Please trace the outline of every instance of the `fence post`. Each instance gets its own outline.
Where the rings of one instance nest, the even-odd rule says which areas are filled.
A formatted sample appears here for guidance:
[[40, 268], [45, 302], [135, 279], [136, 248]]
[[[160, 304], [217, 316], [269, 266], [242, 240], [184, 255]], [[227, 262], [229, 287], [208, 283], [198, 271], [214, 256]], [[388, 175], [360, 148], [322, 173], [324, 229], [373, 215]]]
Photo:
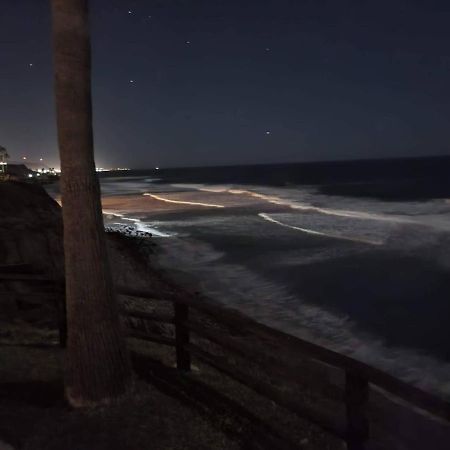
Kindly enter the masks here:
[[359, 374], [348, 370], [346, 372], [345, 398], [347, 422], [347, 450], [365, 450], [369, 435], [369, 424], [367, 416], [367, 406], [369, 394], [369, 387], [368, 380]]
[[176, 356], [177, 360], [177, 369], [183, 371], [191, 371], [191, 360], [189, 352], [186, 347], [189, 342], [189, 330], [187, 322], [188, 318], [188, 305], [174, 301], [175, 323]]

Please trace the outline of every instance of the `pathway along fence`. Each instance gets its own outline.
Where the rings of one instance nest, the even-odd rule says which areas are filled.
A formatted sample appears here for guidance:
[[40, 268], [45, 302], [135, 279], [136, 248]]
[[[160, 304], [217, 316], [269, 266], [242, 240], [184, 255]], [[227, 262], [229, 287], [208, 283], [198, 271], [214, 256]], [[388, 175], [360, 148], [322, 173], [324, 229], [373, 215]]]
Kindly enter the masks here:
[[[320, 427], [325, 431], [345, 441], [349, 450], [360, 450], [367, 449], [371, 440], [371, 421], [368, 413], [369, 407], [369, 392], [377, 388], [407, 403], [412, 410], [418, 408], [444, 422], [444, 427], [450, 424], [450, 403], [425, 392], [386, 373], [346, 356], [263, 325], [247, 317], [219, 306], [202, 303], [188, 303], [173, 301], [174, 315], [160, 314], [126, 310], [122, 313], [129, 317], [175, 325], [175, 339], [171, 339], [154, 334], [139, 332], [131, 335], [146, 340], [175, 347], [177, 368], [182, 371], [190, 371], [192, 355], [223, 374], [233, 379], [288, 410]], [[239, 342], [213, 327], [209, 327], [188, 313], [193, 310], [205, 314], [214, 320], [217, 324], [237, 329], [243, 329], [257, 336], [262, 333], [269, 334], [282, 342], [284, 347], [295, 352], [301, 357], [305, 357], [343, 371], [345, 375], [345, 387], [339, 396], [338, 386], [328, 386], [335, 399], [340, 399], [345, 409], [345, 417], [335, 422], [315, 409], [293, 401], [268, 383], [261, 381], [228, 362], [224, 358], [211, 353], [191, 342], [191, 335], [205, 339], [221, 347], [227, 354], [243, 357], [260, 367], [265, 373], [271, 375], [281, 382], [301, 382], [302, 376], [298, 369], [290, 365], [279, 362], [275, 365], [269, 355], [243, 342]], [[121, 288], [118, 293], [125, 296], [156, 300], [150, 293]], [[402, 448], [414, 448], [406, 444]]]

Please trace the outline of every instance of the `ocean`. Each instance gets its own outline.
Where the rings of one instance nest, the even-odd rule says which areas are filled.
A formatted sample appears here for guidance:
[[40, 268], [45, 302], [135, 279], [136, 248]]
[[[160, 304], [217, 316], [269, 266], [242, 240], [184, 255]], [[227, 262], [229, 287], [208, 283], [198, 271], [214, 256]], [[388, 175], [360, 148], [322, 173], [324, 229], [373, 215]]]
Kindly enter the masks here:
[[101, 181], [105, 222], [108, 227], [152, 233], [159, 245], [159, 263], [188, 280], [213, 300], [246, 313], [257, 320], [297, 336], [307, 339], [371, 364], [430, 391], [450, 396], [450, 336], [448, 323], [450, 316], [450, 157], [408, 159], [147, 170], [101, 174]]

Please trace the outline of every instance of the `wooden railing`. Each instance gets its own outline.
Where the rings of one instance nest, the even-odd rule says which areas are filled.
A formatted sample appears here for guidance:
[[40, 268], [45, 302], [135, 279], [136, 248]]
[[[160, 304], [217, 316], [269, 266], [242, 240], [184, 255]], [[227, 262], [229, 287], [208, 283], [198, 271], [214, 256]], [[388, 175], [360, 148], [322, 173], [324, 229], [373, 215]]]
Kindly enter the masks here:
[[[450, 403], [373, 367], [344, 355], [284, 333], [257, 322], [246, 316], [218, 305], [200, 302], [184, 302], [173, 299], [157, 299], [149, 292], [118, 288], [119, 295], [173, 304], [173, 314], [148, 312], [125, 309], [121, 313], [127, 318], [161, 323], [174, 326], [174, 338], [137, 329], [129, 329], [129, 336], [159, 344], [171, 346], [175, 349], [177, 369], [183, 373], [191, 371], [191, 359], [195, 358], [273, 402], [318, 426], [328, 433], [345, 441], [349, 450], [361, 450], [371, 448], [374, 424], [370, 414], [371, 394], [379, 391], [387, 399], [397, 402], [424, 420], [438, 421], [441, 426], [450, 429]], [[343, 388], [335, 384], [303, 377], [296, 361], [280, 359], [243, 339], [237, 339], [212, 326], [207, 325], [210, 318], [214, 323], [232, 330], [243, 330], [255, 339], [270, 336], [282, 345], [285, 350], [303, 359], [314, 361], [340, 371], [345, 375]], [[240, 358], [250, 362], [259, 368], [261, 372], [283, 383], [306, 388], [318, 397], [325, 397], [344, 406], [345, 414], [337, 418], [309, 404], [295, 400], [245, 369], [229, 362], [226, 355]], [[0, 272], [0, 282], [25, 281], [34, 284], [53, 284], [57, 295], [59, 318], [60, 342], [64, 347], [66, 336], [65, 305], [62, 284], [42, 275], [33, 273], [29, 267], [3, 266]], [[419, 448], [413, 441], [414, 430], [410, 428], [411, 437], [403, 435], [394, 426], [389, 432], [400, 441], [405, 440], [398, 448], [410, 449]], [[198, 345], [198, 337], [224, 349], [221, 356]], [[439, 448], [450, 448], [450, 431], [449, 441]], [[199, 321], [199, 315], [208, 319]]]
[[[0, 285], [6, 285], [19, 282], [28, 285], [32, 288], [32, 292], [22, 293], [15, 292], [14, 290], [8, 291], [9, 290], [2, 291], [3, 295], [12, 295], [18, 297], [42, 296], [53, 297], [58, 324], [59, 338], [59, 344], [65, 348], [67, 334], [66, 311], [66, 306], [64, 288], [64, 281], [59, 278], [49, 276], [43, 272], [38, 270], [30, 264], [24, 263], [18, 264], [0, 264]], [[42, 287], [51, 288], [42, 293]]]
[[[349, 450], [361, 450], [369, 448], [371, 437], [371, 421], [369, 415], [369, 393], [375, 389], [381, 389], [386, 394], [406, 403], [411, 410], [419, 409], [450, 426], [450, 403], [402, 381], [378, 369], [344, 355], [263, 325], [241, 314], [219, 306], [198, 302], [187, 303], [168, 299], [174, 303], [174, 316], [123, 310], [125, 316], [175, 325], [175, 339], [168, 339], [143, 333], [139, 336], [151, 341], [174, 346], [176, 350], [177, 368], [182, 371], [189, 371], [191, 367], [191, 357], [195, 358], [248, 387], [257, 393], [320, 427], [325, 431], [345, 441]], [[191, 342], [191, 336], [199, 337], [222, 347], [227, 354], [243, 358], [257, 365], [263, 372], [276, 378], [281, 382], [294, 382], [304, 386], [309, 384], [304, 381], [295, 363], [276, 359], [252, 345], [246, 345], [244, 338], [238, 341], [213, 327], [209, 327], [194, 317], [189, 317], [191, 311], [203, 314], [213, 319], [217, 324], [246, 331], [256, 337], [263, 334], [271, 336], [281, 342], [285, 349], [295, 353], [300, 358], [307, 358], [345, 372], [345, 385], [343, 390], [333, 383], [323, 383], [319, 387], [314, 381], [308, 386], [309, 390], [317, 390], [316, 395], [324, 395], [344, 404], [346, 416], [333, 419], [322, 411], [305, 404], [292, 400], [268, 383], [227, 362], [226, 358], [218, 356]], [[119, 293], [127, 296], [155, 300], [151, 294], [122, 288]]]

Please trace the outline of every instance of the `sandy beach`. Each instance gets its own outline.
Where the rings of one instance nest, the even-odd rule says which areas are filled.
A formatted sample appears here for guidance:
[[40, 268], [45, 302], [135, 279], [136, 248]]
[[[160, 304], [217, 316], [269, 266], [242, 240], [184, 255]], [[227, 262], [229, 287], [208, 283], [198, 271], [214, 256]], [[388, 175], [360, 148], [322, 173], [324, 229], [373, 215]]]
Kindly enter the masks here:
[[445, 325], [436, 324], [436, 316], [450, 315], [444, 293], [450, 289], [446, 254], [442, 251], [449, 239], [445, 229], [444, 216], [429, 216], [436, 228], [428, 228], [428, 216], [400, 214], [402, 208], [431, 208], [427, 203], [377, 202], [372, 200], [319, 196], [307, 190], [299, 202], [295, 189], [264, 189], [260, 187], [231, 187], [226, 185], [139, 183], [139, 179], [131, 179], [134, 192], [120, 193], [128, 184], [103, 181], [106, 193], [102, 198], [106, 224], [113, 227], [131, 227], [155, 234], [158, 244], [158, 264], [170, 271], [180, 280], [217, 302], [240, 311], [264, 323], [299, 337], [307, 339], [366, 362], [427, 390], [449, 396], [447, 381], [450, 358], [450, 343]]

